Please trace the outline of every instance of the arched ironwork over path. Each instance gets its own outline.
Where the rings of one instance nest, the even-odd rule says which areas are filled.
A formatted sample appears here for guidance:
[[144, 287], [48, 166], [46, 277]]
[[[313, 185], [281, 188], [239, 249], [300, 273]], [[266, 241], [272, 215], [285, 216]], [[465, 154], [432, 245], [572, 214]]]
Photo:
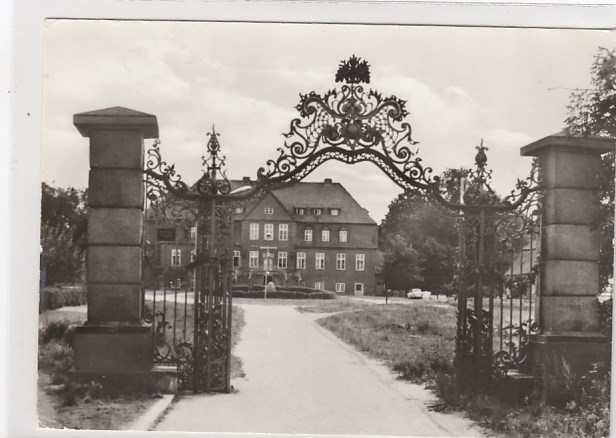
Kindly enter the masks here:
[[[504, 343], [501, 336], [495, 364], [502, 370], [520, 366], [526, 357], [525, 348], [532, 323], [532, 299], [527, 316], [521, 316], [523, 304], [520, 297], [518, 321], [503, 319], [506, 282], [504, 254], [515, 254], [530, 241], [530, 257], [536, 265], [532, 245], [537, 243], [538, 228], [536, 211], [539, 207], [539, 170], [535, 165], [529, 178], [518, 181], [516, 188], [508, 197], [501, 198], [490, 188], [491, 172], [487, 167], [486, 146], [478, 145], [474, 170], [469, 173], [463, 197], [459, 200], [447, 199], [432, 169], [424, 165], [416, 150], [405, 102], [395, 96], [385, 97], [379, 92], [365, 88], [370, 82], [370, 70], [366, 61], [354, 56], [340, 64], [335, 79], [342, 87], [322, 93], [301, 94], [297, 109], [299, 116], [291, 121], [284, 145], [277, 149], [278, 156], [268, 161], [257, 172], [254, 184], [242, 191], [234, 191], [224, 169], [225, 159], [221, 152], [217, 132], [213, 129], [203, 158], [204, 174], [196, 183], [189, 185], [181, 179], [174, 166], [163, 161], [157, 141], [149, 152], [145, 170], [148, 200], [156, 207], [165, 196], [172, 195], [189, 203], [176, 210], [175, 219], [197, 223], [196, 256], [190, 268], [195, 271], [194, 338], [171, 348], [165, 338], [166, 313], [162, 313], [162, 331], [157, 329], [158, 344], [164, 345], [166, 355], [181, 363], [185, 386], [198, 390], [229, 390], [229, 367], [231, 328], [231, 270], [230, 238], [233, 225], [231, 207], [275, 188], [300, 182], [327, 160], [335, 160], [349, 164], [372, 162], [404, 191], [419, 190], [446, 207], [458, 218], [460, 237], [458, 268], [458, 313], [457, 358], [480, 373], [486, 362], [492, 367], [495, 298], [500, 304], [499, 328], [500, 335], [508, 324], [509, 339]], [[513, 316], [514, 305], [512, 300], [508, 309]], [[183, 354], [170, 354], [174, 349]], [[474, 308], [467, 307], [474, 301]], [[484, 310], [486, 297], [488, 308]]]

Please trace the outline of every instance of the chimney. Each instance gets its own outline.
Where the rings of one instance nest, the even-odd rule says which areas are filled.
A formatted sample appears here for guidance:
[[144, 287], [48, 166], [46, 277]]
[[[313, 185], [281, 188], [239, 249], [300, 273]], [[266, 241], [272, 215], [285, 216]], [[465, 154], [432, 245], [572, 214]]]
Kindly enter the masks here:
[[242, 179], [242, 183], [246, 185], [250, 185], [251, 184], [251, 180], [250, 177], [246, 176], [245, 175]]
[[331, 178], [325, 178], [324, 180], [324, 184], [327, 185], [332, 185], [332, 183], [333, 183]]

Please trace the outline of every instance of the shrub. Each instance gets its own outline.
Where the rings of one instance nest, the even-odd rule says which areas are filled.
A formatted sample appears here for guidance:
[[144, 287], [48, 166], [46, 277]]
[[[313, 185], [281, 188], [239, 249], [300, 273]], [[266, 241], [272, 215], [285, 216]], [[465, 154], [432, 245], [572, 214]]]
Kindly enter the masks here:
[[262, 285], [235, 285], [231, 288], [233, 292], [238, 291], [263, 291], [265, 287]]
[[[270, 299], [335, 299], [338, 297], [335, 293], [326, 291], [310, 292], [312, 293], [283, 290], [278, 290], [276, 291], [267, 293], [267, 298]], [[233, 297], [238, 298], [265, 298], [265, 293], [263, 290], [257, 291], [249, 291], [235, 290], [235, 288], [232, 292]]]
[[45, 288], [44, 292], [45, 308], [51, 310], [66, 306], [77, 306], [86, 304], [87, 300], [87, 294], [85, 286], [67, 287], [69, 286], [51, 286]]
[[43, 345], [55, 340], [62, 342], [68, 345], [72, 345], [72, 341], [75, 329], [75, 325], [71, 321], [65, 320], [51, 321], [47, 326], [39, 328], [39, 343]]
[[[314, 293], [319, 293], [324, 291], [312, 288], [303, 286], [281, 286], [277, 287], [277, 291], [297, 292]], [[240, 291], [244, 292], [251, 291], [264, 291], [265, 287], [262, 285], [235, 285], [231, 288], [233, 292]]]

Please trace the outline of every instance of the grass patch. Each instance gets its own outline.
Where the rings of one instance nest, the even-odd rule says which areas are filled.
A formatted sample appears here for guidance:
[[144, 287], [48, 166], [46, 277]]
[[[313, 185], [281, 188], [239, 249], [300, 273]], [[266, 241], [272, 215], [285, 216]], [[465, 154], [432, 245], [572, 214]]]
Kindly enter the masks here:
[[324, 301], [316, 303], [310, 303], [307, 305], [303, 305], [297, 308], [298, 311], [308, 313], [334, 313], [354, 311], [364, 309], [369, 306], [378, 305], [371, 302], [342, 296], [334, 301]]
[[393, 305], [355, 304], [350, 307], [353, 312], [341, 313], [320, 319], [318, 323], [334, 333], [343, 340], [371, 356], [382, 360], [403, 379], [419, 383], [430, 382], [440, 370], [450, 372], [453, 368], [453, 357], [455, 337], [455, 308], [447, 306], [434, 306], [427, 303], [418, 302], [412, 305], [397, 304]]
[[237, 344], [241, 338], [241, 334], [245, 325], [244, 310], [237, 306], [232, 306], [232, 344], [231, 367], [230, 374], [231, 372], [231, 379], [245, 376], [242, 366], [243, 363], [241, 359], [233, 353]]
[[79, 383], [70, 378], [70, 372], [73, 366], [72, 338], [74, 333], [73, 320], [53, 320], [39, 329], [39, 359], [38, 404], [39, 424], [43, 427], [78, 429], [116, 430], [121, 429], [141, 415], [155, 400], [154, 396], [147, 394], [129, 394], [120, 392], [115, 388], [107, 388], [98, 383]]
[[609, 373], [590, 378], [568, 373], [566, 364], [560, 364], [562, 370], [551, 373], [565, 378], [553, 383], [560, 389], [567, 388], [566, 395], [560, 398], [560, 402], [546, 399], [539, 394], [528, 397], [518, 404], [508, 401], [495, 392], [485, 393], [470, 390], [463, 378], [456, 378], [453, 366], [455, 342], [456, 320], [454, 307], [418, 302], [411, 305], [348, 305], [346, 313], [343, 305], [334, 310], [334, 306], [308, 307], [302, 311], [325, 311], [330, 310], [344, 312], [322, 318], [318, 322], [349, 344], [375, 358], [383, 360], [402, 379], [417, 383], [424, 383], [436, 393], [442, 402], [441, 409], [450, 410], [463, 410], [474, 420], [491, 431], [491, 435], [502, 437], [609, 437], [610, 385]]

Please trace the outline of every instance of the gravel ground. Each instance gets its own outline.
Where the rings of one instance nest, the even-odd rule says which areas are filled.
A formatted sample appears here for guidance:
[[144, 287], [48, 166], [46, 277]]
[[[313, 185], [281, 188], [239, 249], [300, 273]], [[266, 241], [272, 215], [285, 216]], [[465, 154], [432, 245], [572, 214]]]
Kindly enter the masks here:
[[244, 310], [246, 324], [235, 352], [244, 362], [245, 377], [232, 381], [237, 392], [229, 394], [183, 396], [158, 425], [156, 430], [179, 431], [281, 433], [406, 436], [482, 436], [482, 430], [461, 415], [432, 412], [427, 408], [435, 400], [433, 395], [421, 386], [398, 381], [385, 366], [359, 353], [313, 322], [321, 315], [297, 312], [292, 305], [255, 304], [240, 304]]

